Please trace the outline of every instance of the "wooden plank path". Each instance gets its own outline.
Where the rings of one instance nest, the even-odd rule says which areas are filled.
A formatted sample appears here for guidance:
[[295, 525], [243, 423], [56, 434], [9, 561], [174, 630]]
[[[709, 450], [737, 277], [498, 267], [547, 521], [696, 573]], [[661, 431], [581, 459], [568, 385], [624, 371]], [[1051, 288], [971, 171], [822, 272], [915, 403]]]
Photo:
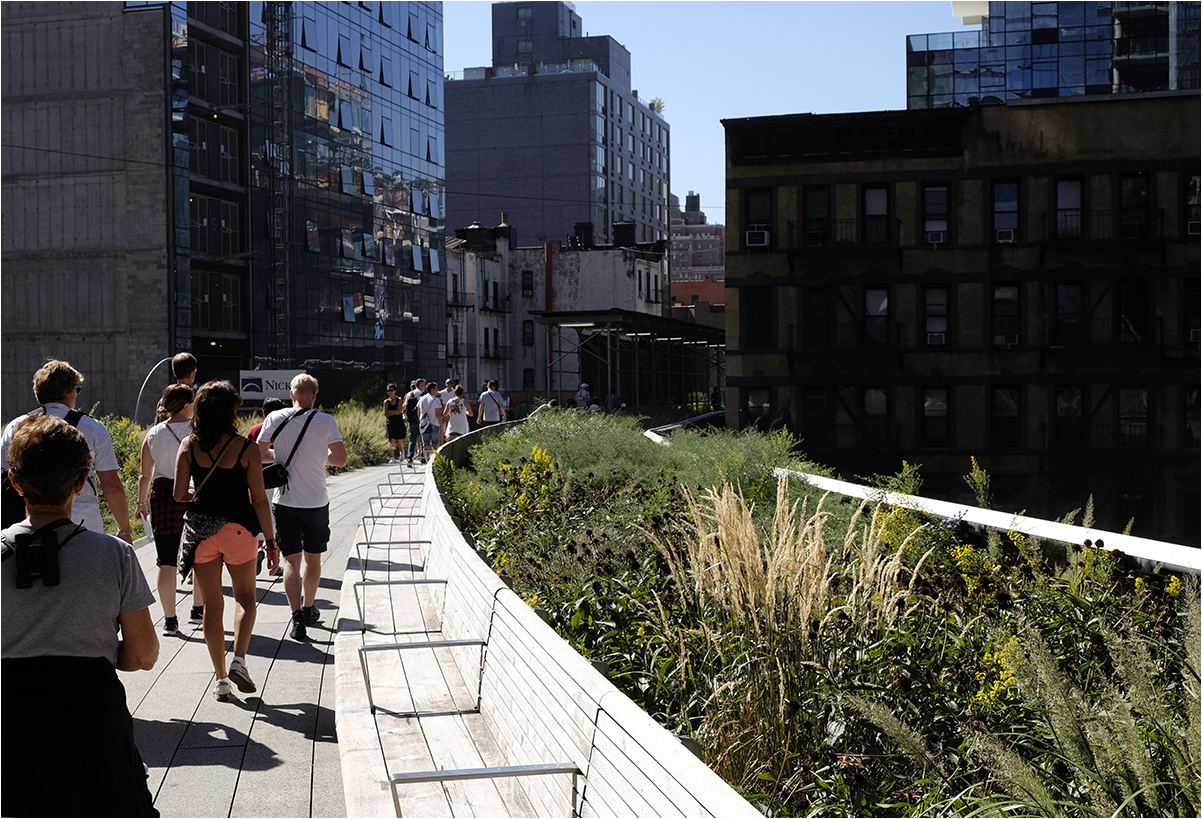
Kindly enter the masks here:
[[[331, 501], [331, 536], [317, 602], [323, 620], [308, 629], [308, 640], [299, 643], [288, 636], [289, 612], [280, 577], [259, 577], [257, 619], [246, 660], [258, 691], [224, 704], [210, 696], [215, 679], [200, 628], [187, 623], [192, 588], [180, 583], [176, 609], [181, 619], [180, 637], [160, 637], [160, 658], [152, 672], [120, 673], [134, 721], [138, 747], [150, 770], [150, 788], [163, 817], [252, 816], [347, 816], [335, 723], [334, 672], [334, 637], [341, 618], [348, 616], [357, 625], [358, 613], [340, 611], [342, 578], [355, 541], [362, 536], [362, 516], [372, 514], [368, 499], [377, 493], [377, 484], [399, 479], [398, 467], [376, 466], [328, 478]], [[140, 543], [136, 552], [152, 589], [157, 588], [154, 543]], [[227, 584], [224, 611], [228, 646], [232, 642], [234, 609]], [[157, 628], [162, 628], [162, 609], [157, 603], [151, 609]]]

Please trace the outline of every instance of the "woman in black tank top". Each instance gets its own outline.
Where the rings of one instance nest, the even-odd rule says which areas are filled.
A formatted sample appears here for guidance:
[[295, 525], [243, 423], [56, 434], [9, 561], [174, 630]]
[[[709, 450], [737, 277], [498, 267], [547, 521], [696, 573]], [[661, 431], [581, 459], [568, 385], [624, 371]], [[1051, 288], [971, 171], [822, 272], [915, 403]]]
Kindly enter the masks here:
[[[242, 400], [230, 381], [213, 381], [202, 386], [196, 396], [191, 434], [181, 444], [176, 463], [174, 494], [177, 501], [189, 503], [181, 539], [179, 571], [183, 577], [191, 570], [204, 598], [203, 632], [217, 678], [213, 696], [222, 701], [231, 699], [233, 684], [246, 694], [257, 690], [249, 675], [245, 659], [256, 614], [256, 576], [257, 534], [265, 533], [269, 572], [274, 574], [279, 562], [279, 551], [275, 544], [270, 509], [263, 483], [261, 455], [258, 447], [236, 433], [236, 412]], [[224, 600], [222, 582], [222, 565], [229, 571], [235, 605], [233, 658], [227, 671], [225, 659]]]
[[396, 462], [398, 451], [403, 451], [406, 435], [403, 404], [397, 394], [397, 388], [395, 383], [388, 383], [387, 388], [387, 399], [384, 403], [384, 412], [386, 423], [386, 434], [389, 441], [390, 453], [390, 463]]

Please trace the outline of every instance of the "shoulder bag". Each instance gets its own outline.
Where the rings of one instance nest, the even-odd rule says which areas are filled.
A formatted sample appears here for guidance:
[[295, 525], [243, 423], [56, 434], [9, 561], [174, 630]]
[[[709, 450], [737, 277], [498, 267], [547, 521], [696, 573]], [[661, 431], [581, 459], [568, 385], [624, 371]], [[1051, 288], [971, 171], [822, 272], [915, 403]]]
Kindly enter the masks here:
[[[292, 451], [284, 464], [274, 463], [263, 468], [263, 478], [265, 488], [278, 488], [288, 485], [288, 475], [287, 468], [294, 456], [311, 422], [316, 414], [316, 410], [310, 410], [310, 413], [302, 430], [295, 443]], [[271, 440], [273, 444], [288, 422], [301, 413], [298, 412], [289, 417], [272, 435]]]

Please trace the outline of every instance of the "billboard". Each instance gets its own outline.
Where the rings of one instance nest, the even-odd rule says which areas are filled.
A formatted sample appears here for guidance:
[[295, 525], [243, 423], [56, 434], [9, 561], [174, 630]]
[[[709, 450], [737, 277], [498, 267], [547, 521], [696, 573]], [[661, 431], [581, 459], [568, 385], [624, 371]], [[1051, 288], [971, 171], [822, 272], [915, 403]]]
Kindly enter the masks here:
[[241, 370], [239, 380], [239, 390], [244, 402], [260, 401], [268, 397], [275, 397], [280, 398], [287, 402], [290, 398], [290, 381], [297, 375], [302, 374], [305, 370]]

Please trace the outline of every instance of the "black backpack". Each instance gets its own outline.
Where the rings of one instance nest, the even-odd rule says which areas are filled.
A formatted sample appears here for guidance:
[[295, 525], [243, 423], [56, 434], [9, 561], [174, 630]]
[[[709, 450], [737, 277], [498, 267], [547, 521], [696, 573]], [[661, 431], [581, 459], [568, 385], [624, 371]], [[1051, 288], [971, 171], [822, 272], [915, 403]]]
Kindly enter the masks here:
[[406, 399], [405, 409], [407, 416], [416, 416], [418, 409], [418, 396], [415, 389], [409, 393]]
[[[7, 466], [0, 476], [0, 529], [6, 529], [10, 526], [20, 522], [26, 518], [26, 510], [24, 501], [11, 482]], [[74, 427], [78, 427], [79, 421], [87, 414], [78, 410], [70, 410], [63, 420]], [[45, 409], [41, 407], [29, 413], [27, 417], [45, 414]]]

